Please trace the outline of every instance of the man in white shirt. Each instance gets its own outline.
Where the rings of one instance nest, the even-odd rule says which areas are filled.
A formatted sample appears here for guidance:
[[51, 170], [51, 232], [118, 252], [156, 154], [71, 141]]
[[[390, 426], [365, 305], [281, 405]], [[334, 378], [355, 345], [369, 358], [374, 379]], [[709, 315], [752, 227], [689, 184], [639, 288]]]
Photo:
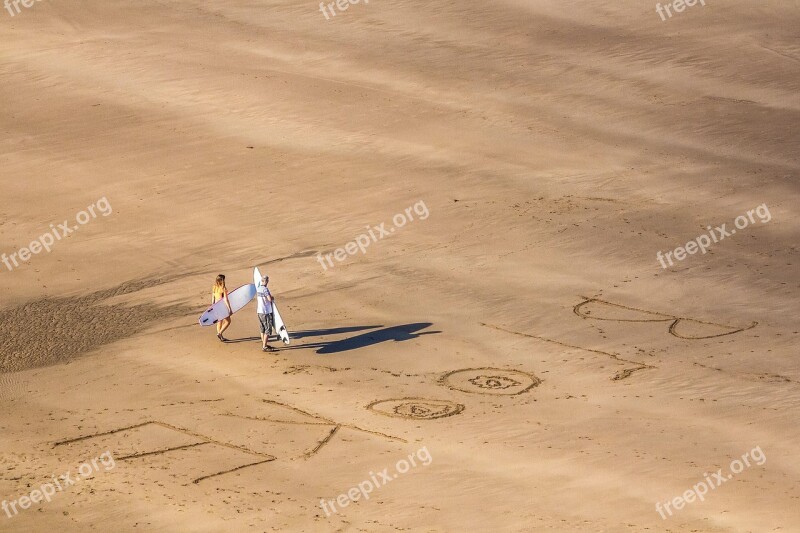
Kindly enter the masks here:
[[257, 311], [260, 327], [262, 342], [262, 351], [269, 352], [276, 349], [268, 345], [268, 338], [274, 328], [274, 320], [272, 303], [274, 300], [267, 286], [269, 281], [269, 276], [263, 276], [260, 284], [257, 289]]

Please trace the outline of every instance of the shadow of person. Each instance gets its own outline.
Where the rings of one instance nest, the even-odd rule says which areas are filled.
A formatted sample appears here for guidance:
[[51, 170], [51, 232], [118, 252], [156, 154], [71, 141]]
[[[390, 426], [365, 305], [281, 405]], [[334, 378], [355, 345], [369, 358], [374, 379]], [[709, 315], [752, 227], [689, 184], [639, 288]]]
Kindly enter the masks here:
[[377, 325], [373, 326], [356, 326], [324, 329], [297, 331], [290, 331], [289, 335], [291, 339], [300, 339], [308, 337], [313, 337], [349, 333], [371, 329], [375, 329], [383, 327], [383, 325]]
[[[373, 326], [358, 326], [334, 328], [326, 329], [295, 331], [290, 332], [290, 338], [293, 340], [308, 337], [324, 336], [358, 331], [362, 331], [366, 329], [374, 329], [384, 327], [381, 325]], [[225, 342], [229, 344], [234, 343], [257, 341], [261, 341], [261, 337], [245, 337], [247, 338], [229, 339]], [[272, 333], [269, 338], [269, 342], [280, 342], [280, 337]]]
[[228, 344], [244, 342], [258, 341], [262, 341], [260, 337], [247, 337], [245, 338], [233, 339], [229, 339], [224, 343]]
[[321, 355], [345, 352], [389, 341], [399, 342], [416, 339], [423, 335], [442, 333], [438, 331], [418, 332], [433, 325], [426, 322], [401, 325], [384, 328], [336, 341], [327, 341], [305, 344], [292, 347], [281, 348], [281, 350], [287, 350], [311, 348], [317, 348], [316, 353]]

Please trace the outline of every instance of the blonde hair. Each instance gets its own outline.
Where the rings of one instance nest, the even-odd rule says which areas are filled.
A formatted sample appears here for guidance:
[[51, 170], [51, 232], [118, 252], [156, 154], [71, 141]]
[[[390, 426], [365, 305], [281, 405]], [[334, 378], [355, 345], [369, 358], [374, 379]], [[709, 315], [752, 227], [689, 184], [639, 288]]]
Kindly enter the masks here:
[[214, 289], [224, 289], [225, 287], [225, 277], [223, 274], [219, 274], [216, 278], [214, 286]]

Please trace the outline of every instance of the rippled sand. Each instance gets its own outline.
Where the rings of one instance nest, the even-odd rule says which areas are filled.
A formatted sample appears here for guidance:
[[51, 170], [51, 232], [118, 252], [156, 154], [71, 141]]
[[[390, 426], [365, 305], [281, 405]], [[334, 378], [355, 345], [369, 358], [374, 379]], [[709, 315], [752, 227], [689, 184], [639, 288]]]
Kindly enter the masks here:
[[[576, 531], [792, 531], [800, 529], [798, 446], [798, 169], [800, 106], [800, 13], [795, 2], [705, 2], [661, 21], [654, 3], [577, 1], [432, 2], [369, 0], [325, 16], [313, 2], [117, 2], [44, 0], [13, 14], [0, 10], [0, 252], [10, 255], [103, 197], [114, 207], [13, 269], [0, 262], [0, 500], [14, 501], [108, 450], [117, 462], [17, 515], [0, 510], [1, 531]], [[230, 289], [249, 282], [256, 264], [267, 274], [294, 341], [274, 354], [261, 353], [254, 304], [234, 316], [226, 345], [198, 323], [217, 273], [226, 273]], [[655, 254], [673, 250], [763, 204], [770, 213], [663, 270]], [[752, 463], [697, 500], [661, 516], [657, 509], [748, 453]], [[391, 480], [331, 513], [320, 507], [386, 470]], [[336, 253], [383, 224], [362, 251]]]

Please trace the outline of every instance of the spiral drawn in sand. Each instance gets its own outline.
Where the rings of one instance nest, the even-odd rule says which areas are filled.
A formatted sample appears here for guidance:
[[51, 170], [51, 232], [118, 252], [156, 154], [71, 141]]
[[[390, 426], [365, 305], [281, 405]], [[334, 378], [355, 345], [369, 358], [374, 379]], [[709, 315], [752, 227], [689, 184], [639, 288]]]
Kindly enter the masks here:
[[540, 384], [541, 380], [532, 374], [521, 371], [486, 367], [482, 368], [464, 369], [452, 371], [445, 374], [440, 378], [439, 382], [453, 390], [471, 393], [494, 395], [516, 395], [521, 394]]
[[403, 398], [399, 399], [380, 400], [370, 403], [366, 408], [383, 415], [400, 418], [422, 420], [428, 420], [442, 418], [459, 414], [465, 409], [464, 405], [455, 403], [447, 400], [433, 400], [421, 398]]

